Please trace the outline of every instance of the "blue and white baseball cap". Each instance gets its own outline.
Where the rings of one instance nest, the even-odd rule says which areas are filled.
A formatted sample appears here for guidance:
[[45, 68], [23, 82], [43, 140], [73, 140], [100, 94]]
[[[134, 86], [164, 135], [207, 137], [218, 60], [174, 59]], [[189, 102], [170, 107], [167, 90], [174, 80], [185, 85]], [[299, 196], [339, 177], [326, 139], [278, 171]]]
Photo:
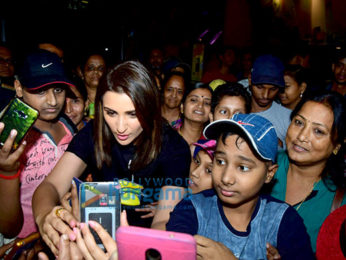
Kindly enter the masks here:
[[236, 114], [230, 119], [223, 119], [215, 121], [209, 124], [204, 130], [203, 135], [208, 139], [214, 139], [218, 140], [221, 134], [227, 131], [233, 130], [240, 131], [246, 135], [249, 139], [253, 148], [262, 159], [266, 160], [270, 160], [275, 163], [278, 147], [278, 138], [274, 127], [270, 121], [263, 117], [253, 113], [251, 114]]

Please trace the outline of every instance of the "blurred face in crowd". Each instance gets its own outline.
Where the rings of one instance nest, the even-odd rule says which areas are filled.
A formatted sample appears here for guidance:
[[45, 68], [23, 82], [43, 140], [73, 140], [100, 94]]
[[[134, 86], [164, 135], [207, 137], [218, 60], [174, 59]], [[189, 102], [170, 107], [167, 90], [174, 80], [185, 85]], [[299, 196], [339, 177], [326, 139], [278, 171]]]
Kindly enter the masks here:
[[2, 46], [0, 46], [0, 77], [10, 77], [14, 76], [14, 65], [13, 63], [11, 51], [7, 48]]
[[169, 108], [171, 109], [178, 108], [178, 110], [181, 104], [183, 97], [185, 89], [184, 81], [182, 77], [177, 75], [174, 75], [169, 79], [164, 87], [164, 105]]
[[332, 65], [332, 69], [334, 73], [334, 77], [336, 82], [339, 84], [346, 84], [346, 57], [341, 59], [338, 62]]
[[149, 62], [152, 68], [155, 69], [160, 69], [163, 63], [163, 55], [161, 50], [157, 49], [153, 49], [150, 54], [149, 58]]
[[239, 113], [246, 113], [246, 107], [244, 98], [240, 96], [228, 96], [226, 95], [221, 99], [219, 103], [215, 108], [213, 116], [213, 121], [221, 119], [230, 119], [234, 114]]
[[252, 102], [255, 102], [259, 107], [267, 109], [270, 108], [271, 105], [279, 91], [279, 87], [274, 85], [268, 84], [261, 84], [257, 85], [251, 85], [250, 89], [252, 93]]
[[106, 66], [105, 61], [102, 56], [98, 55], [94, 55], [90, 56], [85, 65], [84, 70], [84, 80], [86, 84], [87, 87], [92, 88], [96, 88], [99, 84], [100, 79], [105, 72]]
[[66, 96], [65, 113], [72, 121], [77, 127], [79, 129], [83, 126], [83, 122], [82, 121], [84, 116], [85, 102], [81, 94], [75, 87], [70, 88], [74, 95], [70, 95]]
[[304, 92], [306, 88], [306, 83], [303, 82], [303, 83], [299, 85], [297, 81], [291, 76], [289, 75], [285, 75], [284, 78], [285, 83], [285, 87], [284, 92], [279, 94], [280, 99], [282, 104], [283, 105], [288, 108], [292, 109], [298, 104], [301, 99], [301, 97], [300, 97]]
[[200, 88], [199, 88], [190, 92], [186, 98], [183, 107], [183, 111], [185, 119], [196, 122], [205, 123], [209, 120], [209, 115], [211, 108], [211, 101], [212, 95], [208, 89]]

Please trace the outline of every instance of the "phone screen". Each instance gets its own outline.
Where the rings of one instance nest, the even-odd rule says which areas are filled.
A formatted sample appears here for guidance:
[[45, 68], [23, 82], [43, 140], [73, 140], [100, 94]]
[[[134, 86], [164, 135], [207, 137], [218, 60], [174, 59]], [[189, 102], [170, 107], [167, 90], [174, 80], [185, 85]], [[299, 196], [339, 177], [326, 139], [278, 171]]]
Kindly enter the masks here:
[[[115, 233], [120, 224], [120, 210], [121, 205], [120, 192], [120, 185], [116, 182], [82, 182], [79, 187], [80, 207], [80, 211], [81, 221], [86, 223], [90, 220], [94, 220], [103, 226], [111, 236], [115, 239]], [[90, 229], [94, 236], [96, 242], [102, 249], [103, 247], [102, 242], [96, 233], [91, 229]]]
[[28, 131], [32, 126], [35, 122], [38, 117], [39, 113], [37, 110], [31, 107], [19, 99], [15, 97], [9, 104], [5, 109], [2, 114], [0, 121], [4, 123], [5, 127], [2, 132], [0, 136], [0, 145], [3, 146], [9, 135], [12, 129], [17, 129], [17, 135], [14, 141], [13, 149], [16, 149]]

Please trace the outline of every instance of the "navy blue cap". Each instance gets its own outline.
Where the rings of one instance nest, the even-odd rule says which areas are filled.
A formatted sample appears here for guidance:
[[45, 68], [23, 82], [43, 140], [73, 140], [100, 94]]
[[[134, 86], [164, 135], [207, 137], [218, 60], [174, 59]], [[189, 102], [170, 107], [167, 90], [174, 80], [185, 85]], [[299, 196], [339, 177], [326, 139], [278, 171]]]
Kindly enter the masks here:
[[251, 82], [253, 85], [264, 84], [271, 84], [280, 87], [285, 87], [284, 76], [284, 66], [282, 62], [279, 58], [272, 55], [261, 55], [254, 61], [251, 73]]
[[237, 129], [241, 131], [249, 138], [251, 145], [260, 157], [265, 160], [270, 160], [275, 163], [278, 147], [278, 138], [274, 127], [270, 121], [263, 117], [253, 113], [251, 114], [234, 114], [231, 119], [222, 119], [214, 121], [205, 128], [203, 133], [206, 138], [211, 139], [218, 139], [223, 132], [234, 129]]
[[19, 71], [19, 79], [22, 85], [26, 88], [30, 90], [36, 90], [49, 85], [54, 84], [63, 84], [71, 86], [75, 86], [67, 77], [65, 73], [64, 67], [60, 59], [56, 54], [43, 50], [39, 50], [28, 55], [25, 59], [22, 67]]

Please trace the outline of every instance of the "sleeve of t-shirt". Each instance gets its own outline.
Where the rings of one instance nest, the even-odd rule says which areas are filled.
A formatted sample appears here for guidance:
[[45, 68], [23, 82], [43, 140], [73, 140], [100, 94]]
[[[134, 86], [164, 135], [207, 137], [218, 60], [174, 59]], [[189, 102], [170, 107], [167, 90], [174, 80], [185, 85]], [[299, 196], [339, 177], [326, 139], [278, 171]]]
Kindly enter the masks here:
[[171, 231], [191, 234], [192, 235], [196, 235], [198, 230], [198, 223], [196, 211], [190, 199], [189, 198], [185, 198], [177, 204], [173, 211], [173, 212], [170, 213], [170, 218], [167, 224], [166, 225], [166, 229], [167, 231]]
[[66, 151], [73, 153], [80, 158], [87, 164], [89, 164], [92, 160], [92, 156], [94, 151], [92, 135], [92, 128], [93, 126], [92, 121], [89, 121], [86, 126], [81, 129], [73, 138], [68, 147]]
[[165, 139], [165, 143], [162, 151], [161, 168], [163, 172], [163, 176], [170, 179], [170, 182], [165, 182], [173, 184], [169, 186], [187, 187], [188, 182], [187, 182], [189, 174], [191, 159], [190, 149], [188, 145], [184, 139], [176, 132], [172, 129], [169, 129]]
[[312, 249], [309, 236], [304, 225], [303, 220], [299, 215], [294, 208], [290, 207], [286, 211], [281, 221], [278, 233], [278, 239], [277, 248], [282, 259], [315, 259]]

